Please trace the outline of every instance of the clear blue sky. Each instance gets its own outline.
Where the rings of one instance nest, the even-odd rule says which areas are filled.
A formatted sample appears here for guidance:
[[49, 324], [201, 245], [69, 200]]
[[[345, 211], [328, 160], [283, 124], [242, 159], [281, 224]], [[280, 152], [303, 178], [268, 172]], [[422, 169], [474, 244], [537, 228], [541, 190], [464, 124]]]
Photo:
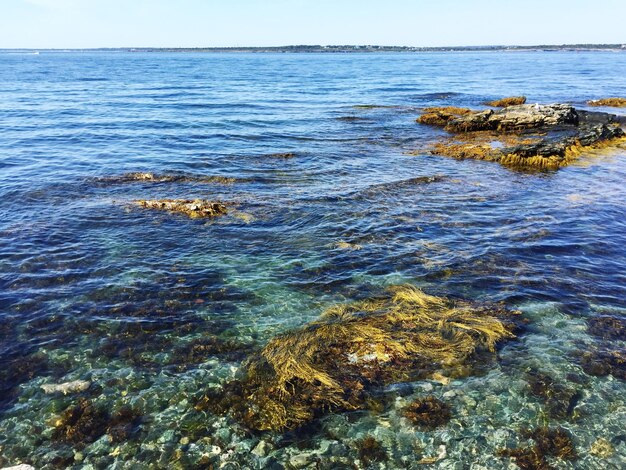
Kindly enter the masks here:
[[263, 46], [297, 44], [374, 44], [420, 46], [479, 45], [499, 44], [626, 43], [626, 0], [524, 0], [257, 0], [0, 0], [0, 48], [73, 48], [146, 46], [167, 47], [230, 46]]

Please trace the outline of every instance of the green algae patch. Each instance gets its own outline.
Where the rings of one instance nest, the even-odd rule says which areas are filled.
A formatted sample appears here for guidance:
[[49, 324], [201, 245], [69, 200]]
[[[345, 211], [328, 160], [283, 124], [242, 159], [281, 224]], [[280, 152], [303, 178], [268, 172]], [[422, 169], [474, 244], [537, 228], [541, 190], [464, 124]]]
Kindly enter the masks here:
[[207, 394], [198, 401], [196, 409], [206, 409], [218, 414], [230, 414], [249, 429], [281, 431], [296, 428], [330, 411], [366, 409], [371, 392], [377, 387], [408, 380], [418, 380], [464, 365], [483, 352], [494, 352], [498, 343], [514, 337], [516, 313], [497, 306], [485, 306], [428, 295], [413, 286], [396, 286], [384, 296], [332, 307], [317, 320], [301, 328], [275, 337], [259, 352], [251, 356], [245, 364], [241, 378]]
[[506, 97], [501, 99], [495, 100], [485, 103], [487, 106], [498, 107], [502, 108], [512, 106], [525, 104], [527, 100], [525, 96], [515, 96], [511, 97]]
[[626, 98], [618, 97], [614, 97], [610, 98], [606, 98], [597, 100], [592, 100], [587, 102], [590, 106], [603, 107], [626, 107]]
[[452, 417], [451, 409], [447, 404], [432, 396], [423, 398], [419, 398], [415, 400], [404, 409], [403, 415], [417, 427], [422, 430], [427, 431], [433, 430], [448, 423]]
[[226, 215], [228, 211], [225, 205], [219, 202], [197, 199], [193, 200], [177, 199], [164, 199], [160, 200], [139, 200], [134, 202], [143, 208], [184, 214], [191, 218], [214, 218], [222, 215]]

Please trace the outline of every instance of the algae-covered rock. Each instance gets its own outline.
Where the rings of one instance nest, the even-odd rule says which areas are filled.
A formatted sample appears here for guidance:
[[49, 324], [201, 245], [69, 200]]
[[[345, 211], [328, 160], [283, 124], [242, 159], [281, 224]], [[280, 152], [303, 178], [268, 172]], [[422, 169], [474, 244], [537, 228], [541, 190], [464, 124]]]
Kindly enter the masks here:
[[623, 118], [610, 114], [577, 110], [572, 106], [563, 104], [537, 105], [512, 105], [496, 111], [492, 110], [449, 113], [426, 113], [417, 121], [442, 127], [453, 136], [431, 147], [431, 153], [461, 159], [467, 158], [492, 161], [511, 166], [545, 169], [557, 169], [572, 162], [586, 149], [603, 147], [625, 141], [626, 135], [619, 125]]
[[596, 100], [587, 101], [590, 106], [617, 107], [626, 107], [626, 98], [616, 97], [607, 98]]
[[476, 359], [481, 352], [494, 352], [497, 343], [514, 337], [513, 312], [494, 306], [480, 306], [465, 302], [430, 296], [411, 286], [392, 287], [388, 295], [330, 308], [320, 319], [301, 328], [275, 337], [258, 353], [250, 357], [245, 366], [241, 378], [228, 384], [222, 390], [210, 392], [198, 402], [197, 407], [219, 413], [228, 413], [249, 428], [257, 430], [278, 430], [293, 429], [331, 410], [346, 410], [365, 409], [372, 391], [387, 384], [429, 377], [440, 370], [452, 369]]
[[485, 130], [508, 131], [530, 129], [536, 129], [546, 126], [567, 125], [578, 125], [578, 114], [572, 106], [561, 104], [552, 105], [520, 105], [507, 107], [498, 111], [486, 110], [488, 111], [467, 113], [452, 120], [446, 125], [446, 130], [454, 132], [487, 131]]
[[193, 218], [212, 218], [227, 214], [228, 211], [225, 205], [219, 202], [197, 199], [193, 200], [175, 199], [165, 199], [161, 200], [139, 200], [134, 202], [143, 208], [172, 212], [181, 213]]
[[96, 178], [95, 182], [111, 185], [129, 183], [205, 183], [232, 184], [237, 181], [235, 178], [222, 176], [197, 176], [181, 174], [157, 174], [150, 172], [132, 172], [119, 175]]
[[513, 97], [508, 97], [492, 101], [485, 103], [489, 106], [496, 107], [506, 107], [525, 104], [526, 102], [526, 96], [515, 96]]

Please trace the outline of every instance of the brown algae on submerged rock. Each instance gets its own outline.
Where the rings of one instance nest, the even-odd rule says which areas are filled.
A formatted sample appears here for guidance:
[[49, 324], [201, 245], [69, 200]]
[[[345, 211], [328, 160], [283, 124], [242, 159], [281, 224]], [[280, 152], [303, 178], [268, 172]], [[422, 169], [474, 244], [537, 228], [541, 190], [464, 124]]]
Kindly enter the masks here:
[[221, 176], [196, 176], [177, 174], [157, 174], [149, 172], [133, 172], [115, 176], [110, 176], [98, 178], [95, 180], [100, 183], [117, 184], [131, 183], [135, 182], [154, 183], [213, 183], [229, 185], [237, 182], [237, 178]]
[[602, 107], [626, 107], [626, 98], [618, 97], [613, 97], [611, 98], [607, 98], [596, 100], [591, 100], [586, 103], [591, 106]]
[[432, 396], [423, 398], [419, 398], [410, 403], [404, 410], [403, 415], [419, 428], [426, 431], [433, 430], [448, 423], [452, 417], [451, 411], [449, 405]]
[[512, 449], [502, 449], [496, 454], [502, 457], [509, 457], [514, 459], [516, 464], [523, 470], [549, 470], [553, 468], [548, 461], [546, 457], [555, 457], [560, 459], [572, 461], [577, 460], [578, 456], [573, 443], [569, 432], [561, 427], [554, 428], [540, 427], [532, 431], [524, 430], [521, 432], [523, 438], [532, 440], [536, 443], [531, 447], [523, 447]]
[[427, 113], [418, 119], [419, 122], [441, 127], [452, 135], [444, 141], [434, 144], [429, 151], [433, 154], [452, 157], [458, 159], [474, 159], [498, 162], [506, 166], [541, 169], [557, 169], [567, 165], [578, 158], [584, 151], [612, 146], [626, 141], [626, 135], [620, 126], [621, 118], [612, 114], [576, 110], [572, 106], [561, 104], [551, 105], [513, 105], [500, 110], [471, 111], [453, 114]]
[[423, 124], [435, 126], [444, 127], [452, 120], [459, 117], [473, 112], [472, 109], [449, 106], [447, 107], [433, 107], [425, 108], [422, 115], [416, 119], [416, 122]]
[[499, 342], [514, 337], [515, 324], [512, 318], [518, 314], [495, 306], [480, 306], [467, 302], [431, 296], [412, 286], [396, 286], [387, 295], [329, 308], [319, 319], [301, 328], [275, 337], [258, 353], [252, 355], [244, 365], [240, 379], [228, 383], [220, 390], [212, 390], [198, 401], [196, 409], [207, 409], [218, 414], [228, 413], [249, 429], [281, 431], [296, 428], [330, 411], [366, 409], [372, 388], [402, 381], [426, 378], [437, 372], [469, 362], [481, 352], [493, 352]]
[[160, 200], [138, 200], [133, 202], [140, 206], [149, 209], [165, 211], [184, 214], [192, 218], [212, 218], [227, 214], [228, 211], [225, 205], [219, 202], [199, 199], [192, 200], [182, 199], [164, 199]]
[[498, 107], [507, 107], [517, 105], [521, 105], [526, 103], [527, 99], [525, 96], [514, 96], [512, 97], [507, 97], [500, 99], [491, 101], [486, 103], [487, 106]]

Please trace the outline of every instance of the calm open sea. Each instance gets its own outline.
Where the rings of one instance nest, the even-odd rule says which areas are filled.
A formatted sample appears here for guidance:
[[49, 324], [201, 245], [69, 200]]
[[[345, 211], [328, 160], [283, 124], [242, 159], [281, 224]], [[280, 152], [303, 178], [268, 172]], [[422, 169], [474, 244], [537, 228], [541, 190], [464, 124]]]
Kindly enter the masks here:
[[[422, 107], [444, 105], [479, 107], [487, 100], [523, 93], [531, 103], [567, 102], [583, 108], [588, 99], [626, 95], [626, 53], [590, 52], [335, 54], [0, 53], [0, 466], [27, 462], [38, 468], [245, 468], [365, 468], [358, 442], [368, 435], [380, 442], [386, 457], [369, 462], [370, 468], [421, 468], [420, 459], [436, 458], [433, 468], [516, 468], [510, 459], [497, 456], [498, 448], [529, 445], [521, 430], [546, 425], [563, 427], [571, 434], [579, 460], [548, 459], [557, 468], [624, 468], [626, 464], [626, 401], [624, 333], [602, 338], [588, 332], [589, 321], [597, 317], [626, 318], [626, 148], [581, 158], [581, 162], [553, 173], [524, 173], [489, 162], [460, 161], [416, 151], [443, 133], [414, 122]], [[195, 411], [194, 398], [204, 390], [234, 378], [247, 352], [279, 333], [309, 323], [330, 305], [366, 297], [393, 284], [414, 283], [428, 293], [484, 301], [500, 301], [525, 313], [528, 330], [499, 350], [499, 360], [484, 374], [443, 383], [425, 381], [389, 388], [385, 410], [329, 414], [299, 436], [250, 433], [229, 418]], [[81, 397], [110, 410], [129, 405], [140, 414], [117, 442], [103, 430], [72, 444], [57, 437], [54, 421]], [[236, 214], [209, 221], [141, 210], [130, 203], [133, 199], [204, 198], [236, 203]], [[453, 410], [450, 424], [429, 433], [414, 429], [400, 412], [408, 401], [426, 393], [448, 401]], [[235, 178], [233, 183], [114, 183], [100, 179], [133, 171]], [[550, 399], [532, 393], [528, 374], [545, 374], [568, 392], [568, 414], [550, 417]], [[615, 373], [595, 375], [581, 366], [580, 354], [608, 349], [623, 359]], [[242, 351], [195, 356], [184, 348], [200, 337], [240, 343]], [[77, 394], [44, 394], [41, 384], [90, 380], [90, 390]], [[359, 250], [342, 248], [341, 241], [360, 245]]]

